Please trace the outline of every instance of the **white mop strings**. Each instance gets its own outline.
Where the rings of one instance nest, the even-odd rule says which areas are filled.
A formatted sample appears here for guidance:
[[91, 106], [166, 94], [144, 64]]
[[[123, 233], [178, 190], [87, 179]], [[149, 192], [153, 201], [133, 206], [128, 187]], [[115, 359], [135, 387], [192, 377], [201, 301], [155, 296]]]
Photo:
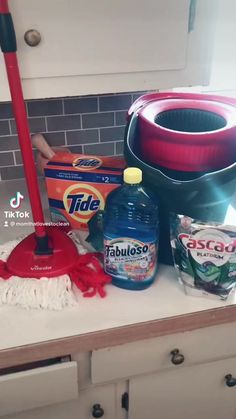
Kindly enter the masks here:
[[[10, 305], [14, 306], [17, 305], [26, 308], [38, 308], [52, 310], [60, 310], [66, 307], [71, 307], [77, 304], [77, 301], [73, 292], [71, 280], [68, 275], [62, 275], [55, 278], [49, 278], [43, 277], [39, 279], [33, 278], [22, 278], [14, 276], [6, 280], [0, 278], [0, 305]], [[0, 246], [0, 260], [6, 261], [11, 252], [22, 239], [22, 237], [17, 240], [10, 241]], [[74, 233], [70, 231], [69, 235], [73, 240], [77, 246], [79, 253], [84, 254], [88, 251], [83, 247]]]

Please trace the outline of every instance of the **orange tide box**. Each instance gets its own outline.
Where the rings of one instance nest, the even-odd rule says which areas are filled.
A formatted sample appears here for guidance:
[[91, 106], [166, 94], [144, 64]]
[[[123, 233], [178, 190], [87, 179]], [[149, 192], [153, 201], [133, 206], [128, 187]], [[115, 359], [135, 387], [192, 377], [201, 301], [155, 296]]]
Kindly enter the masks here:
[[123, 183], [123, 171], [126, 166], [124, 159], [117, 157], [111, 157], [84, 155], [80, 154], [58, 153], [49, 161], [45, 167], [45, 176], [50, 209], [52, 221], [57, 222], [64, 222], [68, 221], [73, 229], [87, 230], [87, 223], [97, 211], [99, 209], [104, 209], [105, 201], [108, 194]]

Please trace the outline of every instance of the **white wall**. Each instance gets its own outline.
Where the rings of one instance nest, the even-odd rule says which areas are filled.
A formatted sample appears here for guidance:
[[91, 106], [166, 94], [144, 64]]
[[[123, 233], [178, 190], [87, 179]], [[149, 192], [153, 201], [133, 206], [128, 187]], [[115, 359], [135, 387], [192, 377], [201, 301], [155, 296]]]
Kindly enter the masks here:
[[185, 91], [200, 92], [217, 92], [217, 94], [232, 96], [236, 97], [236, 0], [216, 0], [216, 4], [218, 4], [217, 18], [215, 30], [213, 54], [212, 59], [212, 64], [210, 82], [209, 86], [195, 86], [191, 88], [173, 89], [173, 90], [187, 92]]
[[215, 36], [213, 56], [211, 80], [210, 83], [210, 89], [217, 90], [236, 90], [236, 0], [219, 0], [219, 8], [218, 12]]

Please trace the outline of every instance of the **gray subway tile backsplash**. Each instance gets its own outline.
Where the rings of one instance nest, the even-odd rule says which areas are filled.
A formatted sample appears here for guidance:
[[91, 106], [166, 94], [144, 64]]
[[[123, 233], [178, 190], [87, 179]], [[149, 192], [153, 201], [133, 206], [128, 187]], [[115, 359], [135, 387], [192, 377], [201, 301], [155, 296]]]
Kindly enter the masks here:
[[[110, 94], [95, 96], [73, 97], [37, 100], [31, 100], [27, 101], [27, 107], [31, 134], [39, 132], [43, 134], [50, 145], [54, 147], [67, 147], [74, 153], [82, 153], [102, 155], [123, 155], [123, 142], [127, 111], [135, 98], [139, 96], [140, 92], [126, 92], [128, 93]], [[0, 103], [0, 172], [2, 180], [22, 178], [24, 175], [20, 149], [16, 132], [16, 128], [10, 103]]]
[[96, 113], [86, 114], [82, 115], [82, 128], [86, 129], [87, 128], [98, 128], [102, 127], [113, 126], [114, 124], [114, 112], [99, 112], [101, 113]]
[[45, 136], [45, 137], [49, 145], [53, 147], [61, 146], [65, 146], [65, 132], [46, 132], [42, 134]]
[[123, 141], [119, 141], [121, 142], [116, 142], [115, 145], [116, 149], [115, 147], [115, 154], [121, 156], [119, 155], [123, 155], [124, 143]]
[[[34, 117], [28, 119], [29, 123], [30, 131], [33, 135], [33, 133], [45, 132], [46, 130], [46, 122], [44, 117]], [[17, 133], [15, 121], [13, 118], [12, 120], [10, 120], [11, 129], [11, 133], [14, 134], [16, 134]]]
[[125, 125], [127, 121], [127, 111], [116, 111], [115, 114], [115, 125], [121, 126], [119, 125]]
[[70, 146], [66, 148], [69, 148], [70, 151], [75, 154], [79, 154], [83, 153], [83, 149], [82, 146], [78, 145], [80, 146]]
[[[14, 151], [16, 164], [18, 165], [22, 165], [22, 158], [21, 151]], [[37, 152], [38, 151], [34, 150], [33, 151], [35, 157], [36, 159]], [[1, 157], [1, 153], [0, 155]]]
[[1, 169], [1, 180], [11, 180], [15, 179], [24, 178], [24, 173], [23, 166], [10, 166], [2, 168]]
[[132, 100], [133, 102], [139, 98], [141, 96], [148, 93], [152, 93], [154, 92], [141, 91], [139, 92], [133, 92], [132, 96]]
[[50, 100], [47, 99], [43, 100], [36, 100], [28, 101], [27, 105], [28, 107], [28, 115], [31, 116], [37, 116], [56, 115], [60, 115], [64, 112], [63, 111], [62, 99], [55, 99]]
[[105, 143], [101, 144], [97, 143], [98, 144], [88, 145], [84, 146], [84, 152], [87, 154], [104, 155], [109, 156], [114, 155], [114, 143]]
[[4, 151], [15, 150], [19, 149], [18, 137], [16, 135], [14, 136], [4, 136], [0, 137], [0, 152]]
[[13, 117], [12, 108], [12, 107], [11, 103], [0, 103], [0, 119], [8, 119]]
[[0, 153], [0, 167], [10, 166], [14, 165], [14, 161], [13, 152], [3, 152], [5, 153]]
[[0, 120], [0, 135], [8, 135], [10, 134], [10, 130], [9, 121], [7, 120]]
[[83, 130], [79, 130], [69, 131], [66, 133], [67, 139], [67, 144], [70, 145], [74, 145], [92, 143], [97, 143], [99, 140], [99, 130], [97, 129], [85, 129]]
[[132, 102], [132, 98], [131, 94], [124, 94], [120, 95], [108, 95], [100, 96], [99, 99], [99, 110], [102, 111], [121, 110], [125, 110], [129, 108]]
[[70, 98], [66, 99], [64, 99], [64, 110], [65, 114], [74, 114], [98, 112], [98, 98], [94, 96], [95, 97]]
[[47, 123], [48, 131], [58, 131], [62, 130], [79, 129], [81, 128], [81, 122], [80, 115], [60, 115], [62, 116], [57, 116], [47, 117]]
[[102, 128], [100, 131], [100, 138], [101, 142], [118, 141], [119, 141], [124, 139], [124, 134], [125, 128], [124, 126], [120, 126], [118, 127], [114, 127]]

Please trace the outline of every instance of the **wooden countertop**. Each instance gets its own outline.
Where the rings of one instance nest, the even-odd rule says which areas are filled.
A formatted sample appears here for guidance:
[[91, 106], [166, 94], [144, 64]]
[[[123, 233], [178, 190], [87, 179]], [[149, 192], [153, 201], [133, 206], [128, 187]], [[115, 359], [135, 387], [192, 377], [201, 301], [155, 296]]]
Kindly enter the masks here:
[[[160, 266], [156, 280], [152, 287], [146, 290], [137, 292], [122, 290], [111, 285], [107, 286], [108, 296], [104, 299], [97, 297], [88, 300], [79, 295], [78, 300], [78, 306], [58, 312], [34, 310], [26, 310], [16, 307], [9, 307], [5, 306], [0, 308], [0, 368], [47, 358], [121, 344], [137, 340], [158, 336], [236, 321], [236, 310], [235, 299], [225, 302], [197, 297], [186, 296], [176, 277], [173, 267]], [[0, 197], [5, 196], [18, 190], [24, 193], [23, 181], [18, 181], [13, 184], [9, 182], [0, 182]], [[9, 234], [2, 226], [1, 231], [1, 241], [6, 240]], [[11, 230], [11, 234], [21, 234], [26, 231]], [[3, 207], [0, 202], [1, 212]]]

